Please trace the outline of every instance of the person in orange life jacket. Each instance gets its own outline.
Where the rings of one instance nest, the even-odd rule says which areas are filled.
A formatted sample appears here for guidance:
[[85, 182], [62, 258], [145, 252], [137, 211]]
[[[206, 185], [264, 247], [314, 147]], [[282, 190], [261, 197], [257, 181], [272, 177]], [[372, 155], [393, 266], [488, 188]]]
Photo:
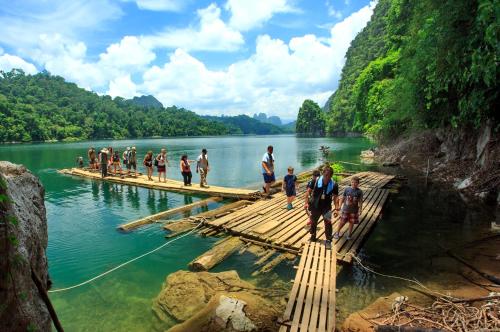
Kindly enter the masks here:
[[323, 170], [323, 174], [312, 186], [308, 187], [305, 197], [305, 203], [306, 207], [311, 213], [311, 227], [310, 232], [311, 236], [310, 241], [315, 242], [316, 238], [317, 222], [322, 215], [325, 225], [326, 247], [331, 249], [332, 232], [332, 200], [334, 203], [335, 209], [333, 213], [334, 218], [338, 215], [338, 184], [332, 180], [333, 170], [329, 165]]
[[363, 194], [362, 190], [358, 188], [359, 184], [359, 177], [354, 176], [351, 181], [351, 186], [345, 189], [343, 195], [340, 199], [340, 206], [342, 206], [342, 213], [340, 222], [337, 231], [334, 235], [334, 238], [337, 239], [340, 237], [340, 232], [343, 226], [349, 221], [349, 233], [347, 236], [347, 240], [351, 240], [353, 225], [359, 223], [359, 216], [362, 212], [363, 204]]
[[187, 154], [183, 154], [181, 158], [180, 163], [180, 167], [181, 173], [183, 177], [185, 187], [186, 186], [191, 186], [192, 172], [191, 173], [190, 163], [195, 161], [191, 160], [188, 160]]
[[[320, 175], [321, 174], [319, 170], [314, 170], [311, 178], [306, 187], [306, 188], [313, 187]], [[308, 231], [309, 231], [312, 223], [311, 216], [311, 214], [308, 208], [309, 207], [304, 206], [306, 212], [309, 217], [306, 226], [303, 228]]]

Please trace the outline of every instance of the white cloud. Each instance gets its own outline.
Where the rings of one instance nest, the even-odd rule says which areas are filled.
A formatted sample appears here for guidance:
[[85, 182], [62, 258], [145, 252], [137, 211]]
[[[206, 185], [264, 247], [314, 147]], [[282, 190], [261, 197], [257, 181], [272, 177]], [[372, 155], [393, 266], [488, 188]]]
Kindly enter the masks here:
[[235, 51], [241, 47], [244, 43], [244, 39], [240, 32], [226, 25], [220, 18], [221, 10], [216, 4], [213, 3], [206, 8], [197, 11], [199, 22], [196, 26], [182, 29], [168, 29], [162, 33], [152, 36], [143, 37], [144, 44], [154, 48], [166, 47], [167, 48], [182, 48], [189, 51], [195, 51], [199, 50], [208, 51]]
[[327, 6], [328, 15], [337, 19], [341, 19], [343, 15], [342, 14], [340, 11], [341, 10], [336, 10], [330, 2], [331, 1], [327, 0], [325, 3], [326, 8]]
[[122, 76], [118, 77], [111, 81], [109, 85], [109, 89], [106, 94], [113, 97], [119, 96], [128, 99], [132, 98], [138, 95], [136, 86], [134, 82], [133, 83], [129, 74]]
[[372, 3], [333, 26], [330, 37], [324, 40], [312, 35], [293, 38], [287, 43], [279, 39], [274, 39], [267, 35], [257, 37], [255, 53], [247, 59], [234, 63], [224, 70], [214, 71], [207, 68], [204, 63], [183, 50], [177, 49], [163, 66], [154, 66], [143, 74], [143, 83], [138, 90], [145, 94], [153, 94], [165, 105], [180, 105], [203, 114], [252, 114], [256, 112], [264, 112], [290, 119], [295, 117], [304, 99], [309, 98], [321, 104], [325, 103], [338, 82], [346, 53], [351, 41], [366, 24], [371, 16], [374, 4]]
[[56, 0], [50, 1], [25, 0], [17, 1], [3, 2], [0, 17], [0, 22], [2, 22], [2, 29], [0, 35], [0, 43], [7, 45], [19, 50], [19, 53], [23, 54], [37, 44], [40, 35], [44, 34], [48, 35], [59, 34], [69, 38], [76, 38], [78, 35], [103, 28], [104, 24], [109, 21], [119, 18], [123, 13], [118, 5], [109, 0], [76, 0], [72, 1]]
[[186, 4], [187, 0], [129, 0], [122, 0], [128, 2], [132, 1], [136, 3], [139, 9], [154, 11], [167, 11], [178, 12], [182, 10]]
[[156, 54], [149, 49], [140, 39], [134, 36], [125, 36], [119, 43], [111, 44], [107, 49], [105, 53], [100, 54], [100, 63], [105, 66], [112, 67], [137, 70], [137, 67], [142, 67], [148, 64], [156, 58]]
[[240, 31], [247, 31], [260, 26], [265, 22], [272, 18], [273, 14], [282, 13], [298, 12], [299, 10], [295, 8], [286, 0], [257, 0], [253, 1], [243, 0], [228, 0], [225, 6], [225, 9], [231, 12], [230, 26]]
[[5, 72], [9, 72], [13, 69], [22, 69], [25, 73], [30, 74], [36, 74], [37, 70], [34, 65], [17, 56], [7, 54], [3, 54], [3, 50], [0, 48], [0, 70]]

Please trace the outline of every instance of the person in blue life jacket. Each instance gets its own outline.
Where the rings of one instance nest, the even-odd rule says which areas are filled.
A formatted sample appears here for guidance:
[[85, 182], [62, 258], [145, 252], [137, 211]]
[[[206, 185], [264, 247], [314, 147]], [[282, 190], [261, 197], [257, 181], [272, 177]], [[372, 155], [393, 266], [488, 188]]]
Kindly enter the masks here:
[[334, 203], [335, 209], [333, 212], [333, 216], [337, 218], [339, 209], [338, 194], [339, 190], [338, 185], [332, 178], [333, 170], [330, 166], [324, 168], [322, 176], [318, 178], [315, 182], [309, 184], [305, 197], [305, 209], [310, 211], [311, 215], [310, 242], [316, 242], [316, 233], [318, 220], [322, 215], [325, 225], [326, 247], [331, 249], [332, 233], [332, 202]]
[[275, 182], [274, 165], [275, 160], [273, 153], [273, 146], [269, 145], [267, 148], [267, 151], [263, 156], [261, 164], [261, 167], [264, 180], [264, 186], [262, 187], [264, 192], [267, 196], [270, 194], [270, 186]]
[[296, 196], [297, 186], [297, 178], [294, 174], [294, 168], [291, 166], [289, 166], [287, 172], [288, 170], [288, 174], [284, 177], [282, 185], [282, 191], [286, 193], [287, 199], [287, 209], [290, 210], [293, 208], [293, 204], [292, 204]]

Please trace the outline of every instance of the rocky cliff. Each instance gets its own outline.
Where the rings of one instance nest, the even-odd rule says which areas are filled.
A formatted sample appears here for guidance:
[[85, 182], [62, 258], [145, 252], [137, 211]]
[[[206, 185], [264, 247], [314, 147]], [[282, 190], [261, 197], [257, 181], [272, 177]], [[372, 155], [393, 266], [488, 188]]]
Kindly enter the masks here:
[[23, 166], [13, 164], [9, 162], [0, 161], [0, 305], [0, 331], [50, 331], [51, 325], [49, 313], [32, 278], [32, 272], [40, 279], [42, 288], [48, 289], [48, 270], [46, 252], [48, 237], [46, 216], [44, 202], [44, 189], [39, 180]]

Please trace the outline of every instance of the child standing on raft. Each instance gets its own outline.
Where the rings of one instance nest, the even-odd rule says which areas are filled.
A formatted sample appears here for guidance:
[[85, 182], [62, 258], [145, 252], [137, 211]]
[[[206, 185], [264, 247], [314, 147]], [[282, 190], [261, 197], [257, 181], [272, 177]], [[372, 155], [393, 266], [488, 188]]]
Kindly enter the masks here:
[[292, 203], [296, 196], [296, 186], [297, 178], [294, 174], [294, 168], [290, 166], [289, 168], [288, 166], [288, 174], [284, 177], [282, 187], [282, 191], [286, 193], [287, 199], [287, 209], [290, 210], [294, 207]]

